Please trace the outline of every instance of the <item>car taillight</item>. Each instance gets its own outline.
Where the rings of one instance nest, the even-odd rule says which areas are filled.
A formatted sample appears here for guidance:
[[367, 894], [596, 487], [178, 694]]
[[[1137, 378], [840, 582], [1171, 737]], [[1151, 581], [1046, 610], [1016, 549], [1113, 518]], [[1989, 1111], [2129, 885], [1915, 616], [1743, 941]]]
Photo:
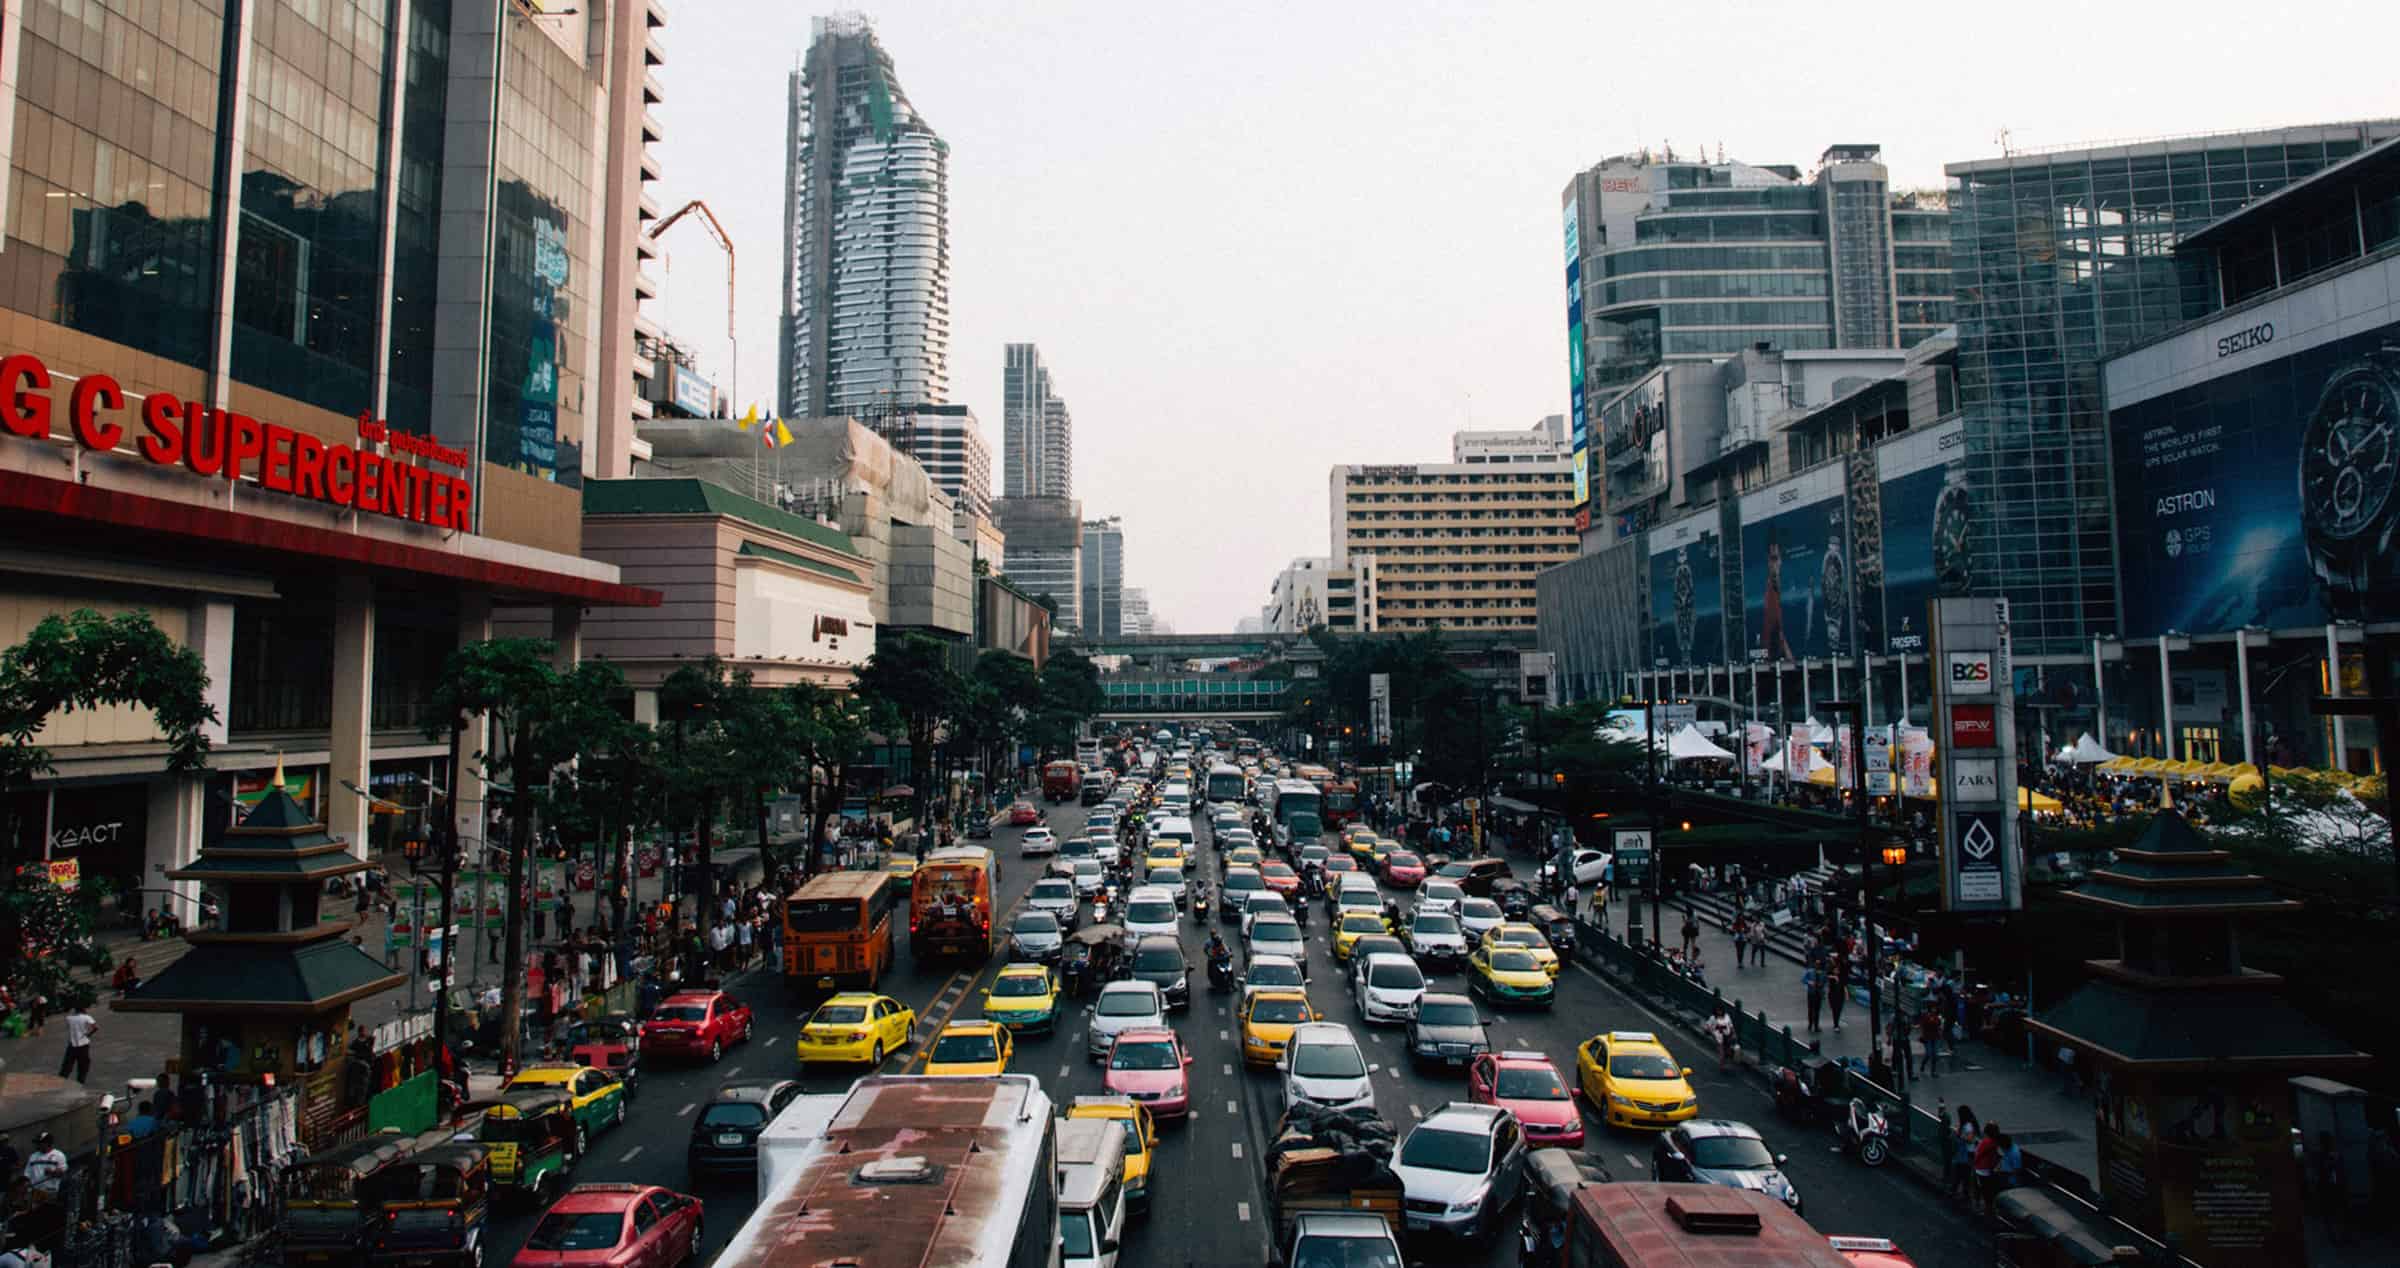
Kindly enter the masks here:
[[865, 1040], [869, 1037], [869, 1032], [862, 1030], [849, 1032], [845, 1039], [846, 1042], [857, 1042]]

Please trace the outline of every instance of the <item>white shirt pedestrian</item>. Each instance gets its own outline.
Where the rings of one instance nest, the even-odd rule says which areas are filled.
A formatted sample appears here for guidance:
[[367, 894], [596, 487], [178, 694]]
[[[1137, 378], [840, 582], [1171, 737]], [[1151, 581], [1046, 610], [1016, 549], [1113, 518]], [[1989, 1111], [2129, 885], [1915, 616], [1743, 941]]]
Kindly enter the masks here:
[[28, 1157], [24, 1170], [24, 1178], [37, 1190], [55, 1191], [68, 1170], [67, 1156], [54, 1145], [47, 1149], [38, 1151]]

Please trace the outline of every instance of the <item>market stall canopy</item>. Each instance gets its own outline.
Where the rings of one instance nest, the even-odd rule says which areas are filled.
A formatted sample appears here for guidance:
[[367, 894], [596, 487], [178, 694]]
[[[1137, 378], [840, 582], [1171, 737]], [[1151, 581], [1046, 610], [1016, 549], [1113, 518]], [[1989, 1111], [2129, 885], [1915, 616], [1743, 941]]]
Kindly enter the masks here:
[[2030, 788], [2020, 788], [2020, 801], [2022, 809], [2040, 812], [2057, 812], [2064, 809], [2063, 804], [2057, 798]]
[[2115, 760], [2115, 755], [2110, 753], [2094, 739], [2092, 735], [2087, 732], [2080, 735], [2078, 739], [2062, 752], [2063, 759], [2074, 764], [2083, 765], [2103, 764]]
[[1731, 761], [1734, 755], [1716, 746], [1693, 725], [1688, 723], [1670, 737], [1667, 752], [1669, 759], [1673, 761], [1707, 759]]

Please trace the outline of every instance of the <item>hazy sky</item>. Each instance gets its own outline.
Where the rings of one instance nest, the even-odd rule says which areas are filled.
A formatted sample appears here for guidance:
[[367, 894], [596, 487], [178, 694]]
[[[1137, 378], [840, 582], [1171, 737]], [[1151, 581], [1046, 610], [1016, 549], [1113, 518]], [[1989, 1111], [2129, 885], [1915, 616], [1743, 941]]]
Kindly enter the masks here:
[[[1577, 169], [1644, 145], [1806, 167], [1832, 142], [1880, 142], [1898, 186], [1939, 186], [1944, 161], [1996, 155], [2003, 128], [2016, 148], [2400, 114], [2400, 2], [2324, 0], [2279, 6], [2190, 0], [2164, 6], [1672, 3], [1007, 3], [1000, 0], [898, 0], [866, 9], [910, 99], [951, 146], [952, 398], [974, 407], [1000, 465], [1002, 344], [1038, 342], [1075, 414], [1075, 487], [1087, 517], [1125, 517], [1128, 583], [1148, 587], [1156, 610], [1182, 630], [1227, 630], [1262, 606], [1272, 574], [1293, 556], [1328, 552], [1327, 469], [1342, 462], [1446, 461], [1454, 428], [1526, 426], [1567, 408], [1560, 190]], [[820, 9], [788, 0], [672, 0], [665, 46], [661, 205], [703, 197], [726, 223], [740, 253], [741, 400], [774, 401], [787, 77]], [[725, 375], [721, 258], [696, 224], [671, 231], [662, 319]]]

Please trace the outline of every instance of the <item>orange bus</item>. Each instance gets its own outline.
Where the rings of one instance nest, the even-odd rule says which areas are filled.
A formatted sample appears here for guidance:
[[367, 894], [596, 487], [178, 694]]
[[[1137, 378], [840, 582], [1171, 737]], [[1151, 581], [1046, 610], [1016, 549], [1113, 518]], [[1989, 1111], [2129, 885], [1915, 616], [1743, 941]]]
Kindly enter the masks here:
[[842, 871], [815, 875], [784, 901], [784, 976], [787, 992], [796, 997], [827, 996], [843, 988], [875, 989], [894, 957], [893, 909], [897, 901], [883, 872]]
[[962, 956], [979, 963], [993, 954], [995, 929], [994, 894], [1001, 880], [998, 856], [991, 849], [979, 846], [952, 846], [927, 853], [913, 878], [910, 906], [910, 947], [913, 958], [923, 961], [943, 956]]
[[1736, 1264], [1774, 1264], [1782, 1268], [1850, 1268], [1848, 1260], [1824, 1236], [1777, 1200], [1755, 1191], [1694, 1184], [1633, 1182], [1588, 1185], [1575, 1191], [1562, 1262], [1574, 1268], [1721, 1268]]

